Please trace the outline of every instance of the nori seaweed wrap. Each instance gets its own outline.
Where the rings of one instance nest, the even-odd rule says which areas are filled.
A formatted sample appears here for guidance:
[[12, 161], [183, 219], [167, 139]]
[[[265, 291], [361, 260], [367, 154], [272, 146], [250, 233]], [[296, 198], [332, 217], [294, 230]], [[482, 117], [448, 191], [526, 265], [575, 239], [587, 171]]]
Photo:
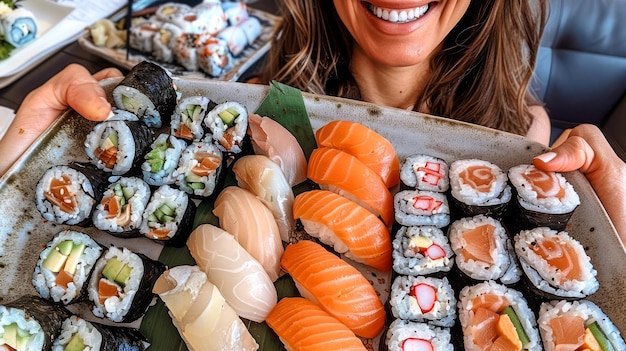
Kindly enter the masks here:
[[158, 65], [147, 61], [143, 61], [133, 67], [132, 69], [120, 83], [113, 89], [113, 96], [116, 106], [120, 108], [135, 113], [147, 126], [159, 128], [164, 125], [168, 125], [172, 114], [177, 103], [177, 93], [170, 75], [165, 69]]
[[149, 344], [145, 337], [135, 329], [123, 327], [110, 326], [99, 323], [91, 322], [76, 316], [71, 316], [63, 321], [62, 329], [57, 339], [55, 339], [52, 351], [64, 351], [72, 347], [76, 347], [81, 350], [87, 348], [94, 351], [116, 351], [120, 350], [131, 351], [142, 351], [147, 349]]

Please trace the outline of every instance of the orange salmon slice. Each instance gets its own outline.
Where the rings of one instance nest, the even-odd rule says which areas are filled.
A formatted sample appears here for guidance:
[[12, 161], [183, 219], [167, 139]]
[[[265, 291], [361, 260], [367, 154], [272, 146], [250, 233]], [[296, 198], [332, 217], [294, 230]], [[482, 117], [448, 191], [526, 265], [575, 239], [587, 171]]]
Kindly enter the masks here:
[[504, 297], [500, 295], [496, 294], [488, 294], [490, 293], [477, 296], [472, 300], [472, 310], [476, 311], [481, 308], [489, 309], [494, 312], [499, 313], [503, 311], [509, 304], [508, 300]]
[[469, 185], [476, 190], [480, 192], [488, 192], [496, 178], [489, 167], [482, 165], [477, 165], [468, 167], [462, 171], [459, 175], [461, 181], [466, 184]]
[[546, 172], [533, 168], [523, 173], [524, 179], [531, 184], [532, 188], [537, 194], [537, 198], [542, 198], [555, 197], [561, 200], [565, 195], [565, 189], [560, 184], [554, 172]]
[[219, 166], [221, 161], [220, 158], [208, 153], [198, 153], [195, 157], [200, 163], [192, 168], [191, 172], [199, 176], [207, 176], [211, 173], [215, 171]]
[[555, 350], [577, 350], [583, 343], [585, 332], [584, 321], [582, 317], [566, 314], [554, 318], [549, 321], [549, 325], [553, 332], [553, 338], [555, 345]]
[[488, 345], [492, 344], [494, 340], [498, 337], [497, 330], [497, 325], [499, 318], [498, 314], [486, 308], [480, 308], [476, 309], [472, 321], [472, 326], [471, 330], [474, 343], [482, 349], [484, 350]]
[[582, 275], [582, 270], [574, 248], [566, 242], [558, 241], [552, 238], [538, 238], [535, 242], [529, 244], [530, 248], [538, 255], [544, 259], [552, 266], [556, 268], [564, 274], [567, 279], [580, 279]]
[[76, 210], [77, 204], [75, 195], [69, 191], [67, 186], [72, 184], [71, 180], [67, 175], [62, 175], [61, 179], [57, 178], [53, 178], [50, 183], [49, 191], [45, 192], [44, 193], [45, 198], [53, 204], [59, 207], [63, 212], [70, 213], [74, 213]]
[[491, 256], [491, 252], [495, 246], [495, 241], [494, 237], [495, 227], [489, 224], [485, 224], [478, 227], [463, 232], [462, 236], [465, 243], [462, 249], [463, 254], [466, 260], [472, 259], [476, 261], [484, 262], [488, 264], [493, 264], [494, 260]]

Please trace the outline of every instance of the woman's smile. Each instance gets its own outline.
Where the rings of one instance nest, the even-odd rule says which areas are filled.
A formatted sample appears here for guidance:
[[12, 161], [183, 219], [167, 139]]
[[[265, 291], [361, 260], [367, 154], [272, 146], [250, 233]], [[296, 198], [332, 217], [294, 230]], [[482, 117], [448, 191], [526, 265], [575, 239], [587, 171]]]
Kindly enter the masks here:
[[429, 3], [423, 6], [401, 9], [384, 8], [369, 4], [368, 7], [369, 11], [375, 16], [380, 19], [394, 23], [402, 23], [411, 22], [418, 19], [424, 15], [429, 9]]

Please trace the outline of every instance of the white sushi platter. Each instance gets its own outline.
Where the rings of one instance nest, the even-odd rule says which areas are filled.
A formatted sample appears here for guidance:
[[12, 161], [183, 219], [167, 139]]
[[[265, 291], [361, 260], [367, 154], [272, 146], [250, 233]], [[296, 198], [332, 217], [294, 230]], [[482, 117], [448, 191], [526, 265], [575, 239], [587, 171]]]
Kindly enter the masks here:
[[[35, 207], [34, 190], [39, 178], [48, 167], [73, 161], [87, 161], [84, 150], [84, 140], [94, 124], [69, 110], [42, 136], [0, 180], [0, 293], [0, 304], [23, 295], [36, 293], [30, 281], [41, 249], [53, 235], [66, 227], [45, 221]], [[505, 169], [520, 164], [531, 162], [533, 157], [546, 151], [544, 146], [520, 136], [443, 118], [349, 100], [303, 93], [304, 102], [314, 130], [337, 118], [353, 120], [368, 126], [390, 140], [401, 160], [416, 152], [434, 155], [449, 162], [465, 158], [480, 158], [494, 163]], [[622, 297], [626, 289], [626, 251], [598, 198], [584, 176], [577, 171], [564, 174], [581, 197], [581, 204], [575, 211], [566, 230], [584, 246], [598, 272], [600, 290], [588, 298], [607, 312], [622, 333], [626, 332], [626, 300]], [[267, 95], [269, 87], [233, 82], [182, 77], [175, 77], [175, 83], [183, 95], [205, 94], [215, 101], [239, 101], [251, 111], [257, 110]], [[119, 239], [90, 228], [78, 228], [105, 244], [122, 242], [125, 246], [144, 253], [151, 258], [158, 259], [162, 247], [145, 238]], [[378, 287], [382, 300], [389, 295], [389, 285]], [[110, 90], [120, 80], [110, 79], [102, 82]], [[391, 284], [388, 278], [384, 284]]]

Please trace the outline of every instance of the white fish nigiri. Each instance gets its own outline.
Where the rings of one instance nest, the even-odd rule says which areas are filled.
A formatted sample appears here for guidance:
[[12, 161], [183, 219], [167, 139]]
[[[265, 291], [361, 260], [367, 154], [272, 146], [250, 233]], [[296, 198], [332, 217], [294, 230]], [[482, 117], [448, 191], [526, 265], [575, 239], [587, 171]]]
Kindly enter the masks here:
[[159, 295], [167, 307], [174, 324], [190, 351], [199, 350], [258, 350], [258, 345], [242, 321], [234, 310], [225, 300], [218, 288], [207, 280], [207, 275], [196, 266], [183, 265], [170, 268], [159, 277], [154, 285], [153, 292]]
[[292, 187], [307, 180], [307, 163], [306, 158], [302, 149], [294, 135], [285, 128], [279, 123], [268, 117], [262, 117], [256, 114], [249, 113], [249, 132], [255, 154], [265, 155], [278, 164], [283, 171], [289, 183]]
[[219, 196], [215, 200], [213, 213], [219, 218], [220, 228], [233, 235], [239, 244], [254, 258], [262, 265], [272, 281], [278, 279], [280, 272], [280, 260], [284, 251], [278, 227], [271, 211], [254, 194], [247, 190], [236, 186], [228, 186], [220, 192]]
[[259, 198], [264, 205], [269, 208], [277, 223], [281, 239], [286, 242], [289, 242], [290, 237], [295, 228], [295, 220], [293, 216], [293, 210], [294, 196], [293, 191], [284, 174], [278, 165], [266, 156], [262, 155], [246, 155], [237, 160], [233, 166], [233, 172], [234, 172], [239, 186], [250, 191]]
[[234, 236], [218, 227], [208, 224], [204, 224], [197, 227], [190, 235], [187, 244], [191, 254], [199, 268], [205, 272], [210, 282], [217, 286], [227, 302], [237, 313], [241, 317], [257, 322], [262, 322], [277, 303], [277, 292], [272, 281], [263, 268], [236, 240]]

